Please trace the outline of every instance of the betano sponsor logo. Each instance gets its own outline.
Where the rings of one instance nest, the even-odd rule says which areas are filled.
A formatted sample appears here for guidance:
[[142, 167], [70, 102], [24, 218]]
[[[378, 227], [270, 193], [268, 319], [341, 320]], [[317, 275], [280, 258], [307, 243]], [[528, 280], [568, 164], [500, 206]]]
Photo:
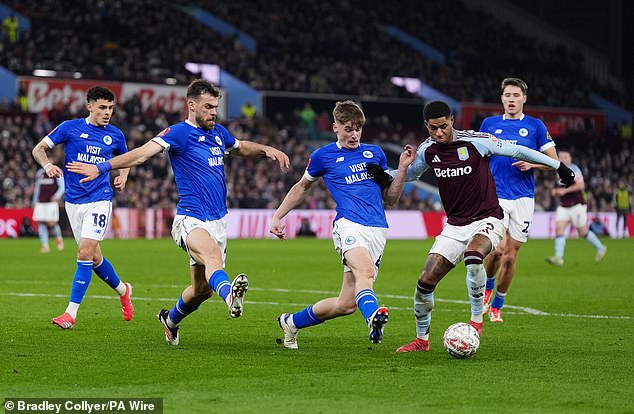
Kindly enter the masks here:
[[472, 166], [465, 166], [467, 167], [449, 168], [443, 168], [445, 169], [438, 168], [434, 168], [434, 172], [437, 177], [442, 178], [456, 177], [471, 174], [472, 170]]

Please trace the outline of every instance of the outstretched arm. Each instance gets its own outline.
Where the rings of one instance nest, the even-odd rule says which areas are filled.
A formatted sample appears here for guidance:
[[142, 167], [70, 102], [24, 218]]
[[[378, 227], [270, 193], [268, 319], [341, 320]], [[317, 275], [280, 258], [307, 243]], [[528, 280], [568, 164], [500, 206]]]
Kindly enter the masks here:
[[252, 141], [240, 140], [238, 148], [233, 152], [244, 157], [250, 157], [265, 156], [272, 160], [277, 161], [282, 170], [290, 168], [290, 161], [287, 155], [283, 152], [273, 147], [253, 142]]
[[44, 170], [46, 174], [49, 178], [58, 178], [63, 176], [62, 170], [57, 166], [51, 163], [48, 157], [48, 153], [51, 149], [43, 138], [33, 149], [32, 154], [35, 160]]
[[574, 182], [575, 178], [574, 172], [562, 163], [542, 153], [520, 145], [512, 144], [503, 140], [492, 137], [489, 139], [468, 139], [483, 155], [492, 154], [515, 158], [522, 160], [547, 166], [556, 170], [560, 177], [562, 184], [567, 187], [571, 186]]
[[[152, 140], [146, 143], [142, 146], [104, 162], [96, 165], [77, 162], [70, 162], [66, 167], [68, 171], [86, 176], [79, 182], [81, 183], [94, 180], [100, 175], [111, 170], [124, 169], [128, 169], [131, 167], [139, 165], [143, 163], [153, 156], [161, 152], [164, 147]], [[125, 177], [127, 180], [127, 171], [124, 170]]]
[[562, 196], [566, 194], [585, 190], [585, 182], [583, 177], [581, 174], [577, 174], [575, 178], [574, 184], [566, 188], [558, 187], [559, 188], [554, 188], [552, 192], [554, 196]]
[[[543, 165], [539, 164], [535, 164], [524, 161], [515, 161], [512, 165], [516, 167], [522, 171], [527, 171], [534, 168], [543, 170], [550, 169], [550, 167]], [[541, 152], [554, 159], [558, 160], [557, 153], [555, 147], [551, 147]]]
[[408, 144], [404, 148], [404, 150], [399, 159], [399, 165], [393, 180], [384, 193], [384, 201], [386, 205], [393, 206], [397, 202], [401, 195], [407, 174], [408, 168], [412, 163], [416, 157], [416, 152], [414, 151], [414, 147]]
[[285, 226], [281, 224], [281, 220], [292, 210], [301, 204], [304, 200], [314, 182], [309, 180], [304, 175], [289, 191], [280, 205], [273, 215], [270, 227], [270, 232], [281, 239], [286, 239]]
[[117, 191], [123, 191], [127, 182], [127, 180], [130, 170], [130, 168], [124, 168], [120, 170], [120, 175], [114, 178], [113, 182], [114, 186]]

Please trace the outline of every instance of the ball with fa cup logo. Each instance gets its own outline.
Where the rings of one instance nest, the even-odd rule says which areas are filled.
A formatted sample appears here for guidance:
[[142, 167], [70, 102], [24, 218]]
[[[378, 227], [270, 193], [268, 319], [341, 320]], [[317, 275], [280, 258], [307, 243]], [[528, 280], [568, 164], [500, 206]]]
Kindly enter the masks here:
[[448, 327], [443, 336], [443, 343], [446, 350], [453, 357], [460, 359], [468, 358], [475, 354], [479, 347], [480, 343], [480, 339], [478, 333], [474, 327], [467, 323], [459, 322], [460, 323], [455, 323]]

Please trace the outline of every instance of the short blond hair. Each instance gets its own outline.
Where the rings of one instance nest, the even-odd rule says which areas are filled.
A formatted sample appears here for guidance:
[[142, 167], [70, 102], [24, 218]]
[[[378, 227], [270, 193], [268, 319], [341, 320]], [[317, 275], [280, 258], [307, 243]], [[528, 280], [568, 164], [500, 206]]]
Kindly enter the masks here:
[[347, 100], [345, 101], [339, 101], [337, 102], [333, 111], [333, 117], [336, 123], [343, 125], [351, 121], [353, 126], [359, 128], [364, 126], [366, 119], [362, 109], [357, 103], [351, 100]]

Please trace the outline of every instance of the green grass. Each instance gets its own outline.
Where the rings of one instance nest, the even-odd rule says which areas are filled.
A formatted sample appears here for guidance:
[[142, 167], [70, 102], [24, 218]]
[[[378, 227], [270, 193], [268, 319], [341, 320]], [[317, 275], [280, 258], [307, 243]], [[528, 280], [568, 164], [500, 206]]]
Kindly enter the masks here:
[[0, 296], [3, 312], [1, 331], [0, 397], [162, 397], [166, 413], [312, 413], [509, 412], [622, 413], [634, 411], [630, 388], [634, 356], [634, 273], [628, 262], [634, 246], [631, 240], [607, 240], [608, 254], [603, 264], [594, 264], [594, 251], [582, 240], [568, 240], [565, 267], [553, 269], [543, 259], [552, 252], [552, 241], [532, 240], [520, 251], [517, 275], [507, 299], [502, 325], [486, 322], [480, 348], [473, 358], [459, 361], [447, 355], [440, 342], [444, 329], [453, 322], [469, 320], [463, 263], [450, 273], [437, 288], [431, 335], [430, 353], [397, 354], [393, 350], [415, 337], [411, 295], [432, 241], [389, 241], [375, 289], [381, 302], [391, 308], [383, 344], [371, 345], [359, 313], [299, 332], [299, 351], [286, 350], [275, 341], [282, 335], [275, 318], [282, 312], [296, 311], [340, 290], [341, 266], [329, 240], [229, 240], [227, 273], [248, 273], [251, 285], [243, 318], [231, 320], [224, 304], [215, 297], [182, 323], [180, 347], [166, 346], [163, 331], [155, 316], [160, 308], [170, 308], [189, 281], [188, 257], [169, 240], [104, 241], [101, 247], [120, 275], [134, 284], [136, 315], [132, 321], [124, 322], [112, 291], [94, 275], [74, 328], [65, 332], [50, 324], [50, 319], [65, 310], [74, 269], [74, 249], [70, 240], [64, 253], [39, 254], [37, 240], [0, 240]]

